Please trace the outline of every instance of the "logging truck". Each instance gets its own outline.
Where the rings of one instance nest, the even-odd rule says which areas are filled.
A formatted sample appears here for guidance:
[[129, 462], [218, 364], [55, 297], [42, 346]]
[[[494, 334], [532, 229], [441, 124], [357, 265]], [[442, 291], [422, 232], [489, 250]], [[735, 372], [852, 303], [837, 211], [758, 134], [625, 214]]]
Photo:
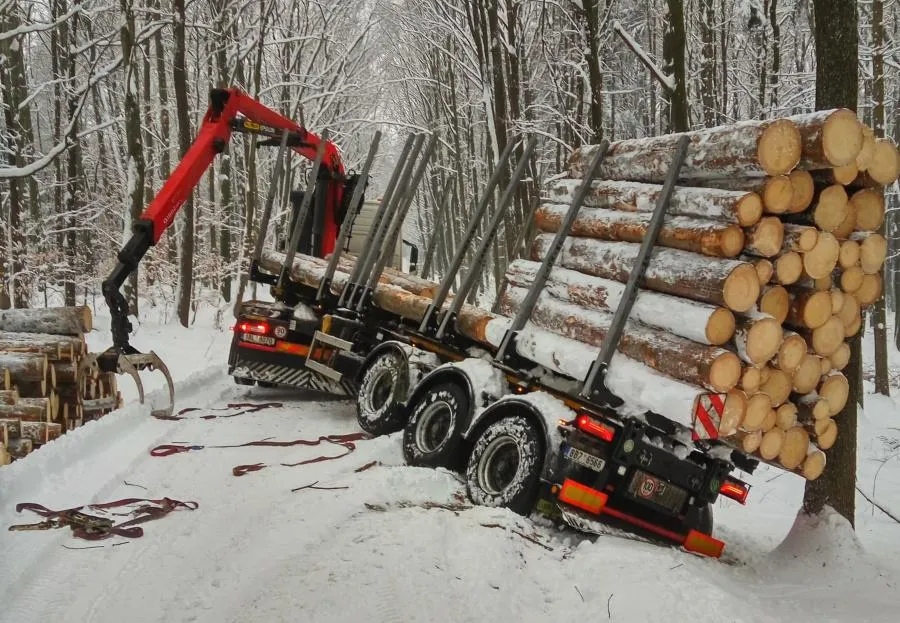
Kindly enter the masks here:
[[[603, 533], [606, 523], [618, 523], [705, 555], [720, 557], [725, 544], [713, 537], [712, 504], [722, 495], [745, 504], [750, 488], [739, 476], [764, 462], [814, 480], [821, 475], [838, 432], [833, 420], [849, 399], [847, 340], [862, 328], [861, 310], [882, 296], [886, 240], [875, 231], [884, 220], [883, 186], [897, 181], [900, 159], [895, 144], [875, 138], [850, 110], [834, 110], [663, 136], [581, 146], [569, 160], [568, 179], [556, 179], [529, 217], [539, 232], [530, 243], [530, 260], [514, 260], [505, 276], [494, 312], [468, 304], [506, 211], [520, 188], [536, 139], [508, 141], [438, 284], [421, 278], [397, 257], [404, 223], [435, 147], [435, 134], [410, 134], [365, 233], [353, 235], [381, 134], [377, 132], [360, 173], [346, 175], [336, 147], [235, 90], [215, 90], [197, 141], [137, 225], [103, 291], [112, 311], [114, 346], [98, 359], [102, 371], [125, 372], [164, 366], [157, 356], [137, 353], [129, 344], [125, 301], [118, 290], [150, 245], [154, 244], [233, 130], [263, 135], [280, 149], [249, 268], [249, 279], [269, 286], [273, 300], [239, 303], [228, 370], [236, 382], [309, 388], [356, 399], [359, 427], [374, 436], [402, 432], [404, 456], [410, 465], [462, 471], [472, 501], [524, 513], [537, 511], [584, 531]], [[278, 250], [265, 248], [270, 219], [289, 148], [313, 160], [308, 189], [297, 194], [287, 240]]]
[[[511, 321], [464, 303], [475, 284], [497, 229], [521, 182], [535, 139], [527, 142], [506, 188], [498, 189], [502, 170], [511, 162], [513, 142], [503, 154], [440, 284], [433, 283], [390, 265], [403, 223], [434, 146], [435, 137], [409, 136], [362, 247], [352, 260], [344, 255], [354, 218], [345, 219], [332, 254], [326, 259], [308, 247], [303, 254], [289, 241], [283, 253], [265, 249], [261, 239], [251, 260], [250, 278], [272, 286], [275, 303], [251, 301], [240, 306], [228, 368], [237, 383], [303, 387], [356, 398], [359, 427], [374, 436], [402, 432], [404, 457], [410, 465], [459, 470], [465, 474], [468, 494], [475, 503], [505, 507], [524, 515], [536, 511], [584, 531], [602, 533], [610, 521], [677, 544], [692, 552], [719, 557], [725, 544], [713, 537], [712, 505], [721, 494], [745, 503], [750, 487], [734, 474], [738, 467], [753, 472], [757, 462], [736, 452], [710, 452], [665, 418], [649, 413], [627, 417], [618, 408], [624, 402], [606, 388], [606, 371], [630, 314], [636, 292], [666, 210], [686, 145], [676, 154], [666, 191], [660, 196], [651, 224], [601, 352], [583, 380], [543, 368], [521, 346], [526, 326], [587, 192], [587, 183], [578, 188], [551, 247]], [[456, 292], [450, 294], [479, 226], [486, 218], [485, 229]], [[720, 418], [726, 396], [712, 393], [696, 406]], [[360, 176], [365, 180], [378, 143], [377, 135]], [[495, 211], [488, 215], [491, 194], [503, 190]], [[551, 338], [544, 345], [550, 348], [564, 339]], [[596, 157], [595, 167], [602, 161], [605, 150]], [[349, 205], [362, 205], [359, 195]]]

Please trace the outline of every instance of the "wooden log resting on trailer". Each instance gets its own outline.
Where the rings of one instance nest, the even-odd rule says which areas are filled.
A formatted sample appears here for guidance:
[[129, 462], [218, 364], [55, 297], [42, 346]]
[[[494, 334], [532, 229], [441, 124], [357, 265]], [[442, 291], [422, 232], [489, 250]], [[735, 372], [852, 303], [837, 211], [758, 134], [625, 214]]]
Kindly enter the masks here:
[[[652, 253], [644, 281], [647, 289], [724, 307], [739, 312], [746, 312], [753, 307], [760, 293], [759, 277], [753, 265], [740, 261], [706, 257], [675, 249], [656, 248]], [[586, 238], [570, 238], [566, 240], [557, 265], [600, 277], [626, 283], [639, 252], [640, 245], [620, 242], [610, 242]], [[536, 237], [532, 247], [531, 260], [542, 260], [552, 244], [552, 235], [543, 234]]]
[[79, 336], [92, 330], [92, 315], [88, 306], [78, 306], [76, 307], [66, 307], [10, 310], [0, 311], [0, 331], [36, 333]]
[[[732, 258], [738, 255], [744, 247], [745, 235], [741, 227], [722, 222], [675, 216], [665, 218], [657, 240], [657, 246], [688, 251], [708, 256]], [[640, 243], [648, 231], [652, 215], [648, 213], [631, 213], [605, 209], [585, 207], [581, 209], [570, 230], [570, 235], [613, 241]], [[568, 209], [566, 204], [545, 204], [536, 211], [535, 222], [540, 231], [555, 233], [565, 219]]]

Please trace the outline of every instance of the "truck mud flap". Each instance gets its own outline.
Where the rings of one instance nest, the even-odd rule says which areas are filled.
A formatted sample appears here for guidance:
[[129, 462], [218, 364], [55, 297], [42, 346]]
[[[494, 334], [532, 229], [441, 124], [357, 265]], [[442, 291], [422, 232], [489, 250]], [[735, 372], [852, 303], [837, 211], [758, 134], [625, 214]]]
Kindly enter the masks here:
[[313, 390], [339, 396], [355, 396], [357, 391], [354, 385], [347, 381], [335, 381], [304, 367], [292, 367], [278, 365], [261, 361], [249, 361], [238, 359], [231, 373], [234, 377], [250, 379], [267, 383]]

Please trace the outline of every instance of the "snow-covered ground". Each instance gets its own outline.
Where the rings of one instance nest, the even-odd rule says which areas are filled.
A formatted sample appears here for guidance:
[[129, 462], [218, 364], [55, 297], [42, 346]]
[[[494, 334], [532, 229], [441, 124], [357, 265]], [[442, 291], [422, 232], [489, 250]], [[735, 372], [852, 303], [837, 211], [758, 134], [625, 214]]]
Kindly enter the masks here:
[[[176, 408], [199, 407], [182, 421], [162, 421], [149, 417], [149, 407], [133, 404], [134, 391], [122, 380], [130, 405], [66, 435], [0, 471], [0, 525], [38, 522], [39, 516], [14, 511], [18, 502], [37, 502], [56, 509], [129, 497], [169, 498], [200, 503], [196, 511], [179, 511], [143, 525], [144, 537], [91, 543], [73, 538], [68, 531], [0, 532], [0, 622], [59, 621], [574, 621], [896, 621], [900, 575], [900, 526], [859, 497], [855, 536], [839, 517], [827, 517], [817, 525], [795, 524], [804, 487], [800, 477], [763, 467], [750, 479], [755, 485], [746, 508], [725, 499], [716, 506], [716, 533], [727, 542], [728, 563], [700, 558], [671, 548], [610, 536], [589, 538], [500, 510], [469, 507], [460, 478], [448, 472], [404, 467], [399, 435], [357, 442], [355, 451], [341, 458], [293, 467], [279, 465], [346, 453], [341, 446], [212, 448], [161, 458], [151, 457], [148, 450], [160, 444], [232, 445], [260, 439], [289, 440], [358, 432], [353, 404], [289, 392], [235, 386], [225, 372], [230, 314], [226, 312], [220, 330], [205, 316], [190, 330], [145, 321], [132, 340], [139, 349], [155, 348], [178, 380]], [[900, 401], [869, 395], [860, 422], [859, 487], [897, 515], [900, 509]], [[247, 402], [281, 402], [283, 406], [231, 418], [200, 419], [211, 408]], [[90, 345], [96, 350], [108, 346], [107, 319], [99, 317]], [[270, 467], [235, 478], [232, 467], [260, 462]], [[148, 376], [147, 385], [160, 400], [161, 379]], [[337, 489], [293, 489], [311, 484]]]

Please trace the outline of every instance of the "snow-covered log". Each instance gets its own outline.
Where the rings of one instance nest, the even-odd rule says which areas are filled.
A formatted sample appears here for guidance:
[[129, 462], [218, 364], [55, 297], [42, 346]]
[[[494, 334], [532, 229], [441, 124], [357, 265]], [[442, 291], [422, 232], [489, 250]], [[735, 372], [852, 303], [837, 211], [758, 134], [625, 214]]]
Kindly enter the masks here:
[[[794, 197], [794, 187], [788, 174], [763, 178], [738, 178], [699, 180], [691, 182], [700, 187], [725, 191], [753, 193], [761, 199], [764, 212], [770, 214], [784, 214], [791, 208]], [[754, 223], [740, 223], [746, 227]]]
[[[793, 122], [785, 120], [758, 121], [754, 120], [686, 133], [690, 140], [686, 158], [680, 177], [684, 180], [774, 176], [790, 173], [799, 163], [802, 151], [801, 133]], [[655, 137], [613, 142], [597, 176], [601, 179], [663, 183], [675, 152], [675, 146], [683, 134], [671, 134]], [[583, 178], [587, 164], [594, 158], [598, 146], [590, 145], [577, 148], [569, 161], [569, 173], [571, 178]]]
[[0, 352], [0, 370], [5, 369], [9, 372], [12, 383], [31, 382], [40, 382], [44, 380], [48, 373], [48, 360], [46, 355], [39, 353], [12, 353]]
[[89, 307], [85, 306], [72, 307], [45, 308], [33, 309], [20, 309], [0, 311], [0, 331], [36, 333], [79, 336], [92, 330], [92, 315]]
[[[761, 218], [763, 211], [762, 200], [756, 192], [723, 189], [676, 186], [667, 208], [667, 216], [678, 216], [721, 221], [746, 227], [752, 226]], [[593, 180], [583, 206], [631, 212], [654, 213], [663, 185], [632, 182]], [[573, 179], [560, 179], [553, 182], [547, 191], [552, 202], [570, 205], [582, 181]], [[785, 179], [790, 190], [790, 181]]]
[[[735, 317], [729, 309], [642, 289], [634, 302], [631, 318], [643, 323], [699, 343], [710, 345], [723, 345], [732, 338], [735, 328]], [[544, 291], [559, 300], [602, 311], [615, 311], [620, 303], [626, 286], [619, 282], [592, 276], [569, 269], [554, 267], [551, 271]], [[540, 267], [539, 263], [526, 260], [515, 260], [508, 268], [506, 276], [511, 285], [526, 288], [531, 287]]]
[[[741, 227], [718, 221], [705, 220], [675, 216], [666, 218], [657, 238], [657, 246], [683, 250], [713, 257], [731, 258], [739, 254], [744, 245], [745, 235]], [[597, 208], [583, 207], [571, 227], [570, 235], [613, 241], [640, 243], [648, 231], [652, 215], [644, 212], [637, 213]], [[560, 227], [566, 216], [569, 206], [562, 204], [542, 204], [535, 214], [535, 223], [541, 231], [555, 233]]]
[[[639, 361], [663, 374], [687, 383], [704, 387], [717, 392], [726, 392], [736, 386], [741, 376], [741, 365], [736, 355], [724, 349], [703, 345], [647, 327], [635, 322], [629, 322], [618, 344], [618, 350], [633, 359]], [[540, 327], [566, 337], [600, 347], [611, 325], [613, 314], [591, 310], [558, 300], [545, 293], [540, 296], [531, 317], [531, 322]], [[501, 301], [500, 312], [511, 317], [526, 298], [527, 291], [516, 286], [508, 289]]]
[[[752, 308], [759, 295], [760, 289], [758, 275], [753, 265], [735, 260], [711, 258], [675, 249], [655, 248], [646, 271], [644, 284], [647, 289], [724, 307], [739, 312], [745, 312]], [[593, 239], [568, 237], [556, 264], [560, 266], [604, 278], [626, 283], [639, 252], [639, 244], [601, 241]], [[552, 235], [545, 234], [535, 237], [531, 255], [534, 260], [542, 260], [552, 243]]]
[[863, 125], [853, 111], [846, 109], [834, 109], [832, 110], [818, 111], [789, 117], [788, 121], [794, 124], [799, 131], [802, 138], [802, 156], [799, 168], [806, 170], [816, 170], [838, 167], [854, 163], [863, 146]]
[[819, 232], [815, 227], [791, 224], [785, 224], [782, 251], [786, 253], [791, 252], [807, 253], [814, 249], [818, 240]]

